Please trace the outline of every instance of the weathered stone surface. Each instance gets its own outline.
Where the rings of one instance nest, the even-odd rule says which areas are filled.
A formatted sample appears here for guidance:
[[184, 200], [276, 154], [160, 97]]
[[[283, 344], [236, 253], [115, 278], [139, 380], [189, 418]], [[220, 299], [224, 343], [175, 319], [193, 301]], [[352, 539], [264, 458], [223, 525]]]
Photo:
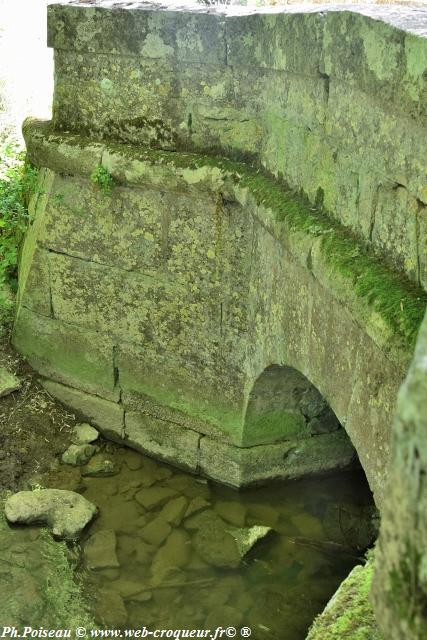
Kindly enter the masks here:
[[14, 346], [21, 352], [25, 352], [29, 363], [45, 377], [54, 379], [66, 385], [77, 387], [91, 394], [100, 395], [111, 400], [118, 400], [119, 392], [114, 387], [113, 355], [112, 340], [106, 336], [101, 336], [95, 331], [87, 331], [78, 327], [67, 325], [57, 320], [36, 314], [22, 306], [12, 338]]
[[86, 464], [94, 454], [96, 450], [95, 446], [88, 444], [73, 444], [62, 454], [62, 460], [65, 464], [69, 464], [75, 466], [82, 466]]
[[234, 538], [227, 530], [225, 523], [213, 511], [204, 511], [200, 515], [197, 529], [192, 539], [193, 545], [198, 555], [209, 564], [218, 567], [236, 568], [240, 563], [241, 557]]
[[9, 522], [22, 524], [45, 523], [51, 528], [54, 535], [61, 538], [72, 539], [77, 538], [85, 526], [90, 522], [97, 512], [97, 507], [79, 494], [69, 491], [57, 489], [43, 489], [35, 491], [21, 491], [7, 499], [5, 506], [5, 514]]
[[103, 569], [111, 569], [120, 567], [116, 552], [116, 533], [112, 530], [100, 530], [92, 535], [87, 541], [84, 546], [84, 554], [86, 563], [88, 568], [96, 570]]
[[4, 368], [0, 366], [0, 398], [6, 396], [20, 388], [21, 384], [18, 378]]
[[[256, 478], [293, 476], [298, 465], [302, 472], [322, 471], [346, 464], [351, 454], [332, 414], [344, 425], [358, 453], [379, 504], [385, 492], [390, 443], [389, 420], [409, 356], [423, 300], [422, 291], [404, 284], [396, 274], [402, 271], [415, 282], [424, 282], [423, 215], [425, 204], [425, 110], [423, 104], [427, 50], [421, 29], [412, 25], [426, 12], [410, 9], [397, 25], [394, 12], [385, 9], [342, 12], [314, 9], [265, 12], [170, 11], [130, 5], [124, 14], [99, 2], [91, 23], [84, 5], [51, 9], [51, 41], [57, 49], [53, 124], [26, 124], [29, 158], [41, 167], [46, 190], [32, 205], [33, 222], [23, 249], [15, 343], [45, 375], [98, 396], [123, 402], [114, 409], [100, 399], [67, 398], [101, 416], [105, 434], [190, 469], [202, 469], [233, 484], [246, 484]], [[296, 402], [256, 414], [248, 396], [272, 363], [303, 373], [330, 405], [332, 412], [316, 414]], [[282, 176], [293, 189], [305, 191], [311, 205], [244, 164], [200, 155], [201, 150], [219, 151], [224, 155], [252, 156], [274, 176]], [[112, 188], [106, 194], [88, 179], [95, 163], [111, 174]], [[259, 448], [288, 438], [293, 449], [271, 449], [273, 469], [269, 476]], [[49, 346], [50, 341], [64, 349], [68, 334], [73, 337], [75, 359], [64, 363]], [[125, 54], [114, 60], [109, 48], [127, 24], [135, 39], [116, 46]], [[207, 445], [217, 439], [221, 455], [215, 460]], [[378, 263], [364, 255], [366, 246], [378, 257]], [[179, 153], [180, 145], [197, 153]], [[241, 448], [231, 455], [228, 444]], [[35, 329], [40, 338], [29, 344]], [[33, 291], [37, 278], [44, 285]]]
[[[301, 231], [285, 233], [271, 208], [256, 204], [248, 189], [226, 183], [229, 197], [236, 197], [240, 204], [227, 204], [227, 217], [221, 217], [222, 238], [223, 272], [222, 325], [224, 349], [218, 349], [215, 324], [206, 323], [206, 313], [212, 316], [213, 289], [208, 288], [210, 302], [205, 310], [197, 292], [197, 314], [191, 301], [194, 272], [206, 270], [201, 266], [202, 234], [198, 227], [195, 240], [197, 251], [193, 254], [187, 239], [192, 237], [190, 220], [183, 209], [184, 225], [174, 218], [169, 228], [173, 251], [168, 261], [172, 273], [182, 273], [182, 290], [190, 296], [179, 309], [173, 323], [170, 311], [171, 299], [150, 301], [153, 311], [147, 330], [135, 319], [141, 315], [132, 309], [125, 328], [122, 317], [127, 314], [119, 304], [109, 316], [117, 317], [109, 326], [111, 332], [127, 330], [144, 342], [147, 332], [151, 336], [144, 347], [121, 342], [115, 352], [113, 372], [116, 394], [122, 388], [127, 420], [127, 444], [193, 470], [197, 470], [199, 432], [238, 445], [260, 442], [268, 436], [251, 419], [251, 409], [244, 423], [244, 409], [250, 390], [268, 363], [281, 362], [304, 373], [330, 403], [333, 412], [349, 431], [379, 501], [384, 487], [390, 433], [386, 419], [379, 414], [375, 399], [377, 380], [365, 374], [368, 362], [378, 362], [378, 371], [387, 372], [378, 395], [387, 413], [391, 411], [408, 353], [399, 335], [373, 308], [367, 297], [362, 300], [355, 294], [353, 280], [337, 273], [326, 254], [321, 252], [321, 241]], [[105, 301], [112, 291], [126, 289], [125, 282], [139, 283], [140, 274], [55, 254], [53, 261], [58, 276], [57, 291], [65, 318], [95, 327], [107, 315]], [[286, 430], [286, 421], [273, 424], [268, 440], [311, 434], [332, 435], [337, 423], [313, 415], [308, 401], [305, 407], [291, 408], [294, 428]], [[62, 279], [79, 275], [79, 301], [65, 299]], [[205, 171], [180, 167], [179, 171], [196, 189]], [[94, 277], [105, 283], [106, 296], [98, 296], [94, 305], [91, 295]], [[106, 420], [97, 421], [107, 435], [117, 439], [123, 438], [122, 426], [105, 429]], [[187, 328], [174, 336], [163, 329], [166, 318], [169, 327], [175, 328], [183, 321]], [[371, 460], [373, 433], [375, 437], [375, 454], [384, 461], [378, 468]], [[243, 208], [250, 208], [254, 220], [245, 230]], [[157, 174], [148, 174], [147, 179], [160, 181], [162, 163], [158, 157]], [[353, 394], [354, 361], [358, 368], [358, 387]], [[174, 155], [167, 164], [167, 172], [174, 171], [172, 162], [181, 156]], [[183, 259], [178, 247], [183, 247], [189, 259], [182, 268]], [[337, 451], [333, 448], [329, 468], [333, 468]], [[249, 334], [259, 336], [256, 342], [247, 343], [247, 338]], [[192, 430], [184, 431], [180, 425], [187, 425], [186, 413]], [[208, 281], [213, 277], [212, 265], [207, 267]], [[141, 290], [136, 285], [131, 306]], [[142, 165], [153, 167], [153, 160], [145, 160]], [[249, 273], [250, 256], [256, 267]], [[228, 482], [236, 485], [236, 479], [229, 477]], [[361, 426], [369, 435], [359, 433]], [[154, 338], [154, 329], [162, 334]], [[165, 350], [174, 356], [164, 357]], [[316, 279], [307, 267], [308, 261]], [[113, 412], [122, 412], [119, 405]], [[315, 447], [308, 442], [311, 453]]]
[[244, 557], [255, 545], [258, 541], [266, 537], [271, 530], [271, 527], [256, 525], [249, 528], [243, 528], [233, 527], [228, 529], [229, 532], [234, 539], [241, 557]]
[[125, 431], [127, 444], [143, 452], [193, 471], [197, 469], [198, 455], [198, 445], [200, 436], [197, 432], [190, 430], [185, 430], [180, 426], [170, 423], [163, 422], [151, 416], [143, 415], [133, 412], [127, 412], [125, 420]]
[[96, 425], [103, 434], [110, 439], [119, 441], [123, 438], [124, 430], [123, 424], [124, 418], [123, 408], [119, 405], [115, 403], [80, 391], [55, 382], [51, 380], [43, 380], [42, 384], [48, 392], [66, 405], [79, 412]]
[[235, 447], [212, 440], [206, 437], [202, 438], [200, 445], [200, 467], [203, 473], [214, 479], [237, 487], [253, 484], [271, 478], [296, 478], [304, 475], [321, 473], [331, 469], [344, 468], [351, 466], [355, 458], [355, 451], [346, 433], [342, 429], [333, 433], [322, 434], [299, 440], [294, 440], [268, 445], [262, 445], [246, 448]]
[[352, 640], [356, 638], [363, 640], [383, 640], [377, 625], [370, 600], [370, 592], [373, 570], [372, 561], [365, 566], [356, 566], [340, 586], [324, 610], [315, 620], [307, 636], [307, 640]]
[[426, 517], [427, 491], [426, 475], [427, 471], [427, 449], [426, 445], [427, 423], [426, 401], [427, 395], [427, 319], [425, 318], [420, 331], [414, 356], [406, 378], [400, 390], [393, 427], [393, 443], [388, 490], [382, 510], [380, 535], [375, 558], [375, 569], [373, 589], [374, 607], [379, 626], [385, 638], [395, 640], [404, 637], [410, 640], [420, 640], [427, 635], [427, 618], [425, 606], [427, 598], [426, 559], [427, 521]]
[[[347, 13], [330, 7], [295, 11], [288, 8], [269, 16], [259, 12], [244, 15], [214, 14], [171, 12], [130, 7], [119, 23], [114, 10], [98, 7], [96, 22], [103, 27], [88, 24], [84, 7], [50, 11], [50, 43], [59, 49], [56, 56], [57, 83], [55, 88], [54, 115], [56, 126], [72, 130], [93, 131], [135, 143], [156, 144], [165, 149], [191, 145], [204, 149], [214, 146], [257, 154], [273, 173], [282, 172], [292, 187], [303, 187], [314, 202], [318, 189], [322, 189], [327, 206], [368, 238], [372, 218], [375, 237], [368, 240], [380, 251], [383, 238], [377, 244], [375, 212], [376, 194], [386, 180], [408, 190], [412, 196], [421, 199], [425, 183], [422, 174], [423, 153], [420, 138], [426, 115], [422, 98], [425, 87], [424, 73], [427, 57], [423, 28], [426, 18], [422, 9], [404, 9], [397, 20], [395, 10], [352, 6]], [[405, 258], [411, 261], [418, 240], [411, 237], [412, 220], [408, 219], [408, 243], [412, 246]], [[128, 49], [128, 33], [141, 23], [133, 48]], [[127, 52], [112, 63], [111, 43], [117, 43], [113, 50]], [[104, 42], [103, 29], [112, 34], [109, 43]], [[75, 25], [86, 30], [84, 43]], [[357, 65], [349, 52], [357, 47]], [[401, 265], [411, 275], [414, 264]], [[195, 31], [188, 42], [188, 23]], [[146, 83], [134, 82], [142, 73]], [[172, 15], [176, 37], [171, 36]], [[64, 31], [64, 24], [71, 24], [71, 32]], [[209, 23], [209, 36], [202, 30]], [[414, 158], [407, 165], [405, 155]], [[211, 61], [206, 68], [205, 53]], [[181, 32], [180, 19], [186, 23]]]
[[74, 426], [71, 435], [72, 442], [77, 445], [84, 444], [89, 444], [93, 442], [98, 439], [99, 435], [98, 430], [93, 427], [89, 424], [85, 423], [81, 423]]

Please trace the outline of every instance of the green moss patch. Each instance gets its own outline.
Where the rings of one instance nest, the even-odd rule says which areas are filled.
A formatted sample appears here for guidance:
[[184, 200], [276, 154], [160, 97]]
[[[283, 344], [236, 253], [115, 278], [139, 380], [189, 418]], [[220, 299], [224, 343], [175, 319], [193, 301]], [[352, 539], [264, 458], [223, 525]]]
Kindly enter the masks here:
[[357, 566], [342, 584], [325, 609], [314, 621], [306, 640], [381, 640], [381, 636], [377, 628], [371, 603], [369, 597], [372, 579], [373, 568], [370, 562], [365, 567]]
[[69, 560], [69, 551], [65, 542], [56, 542], [46, 529], [40, 529], [39, 537], [31, 536], [31, 530], [34, 534], [36, 529], [23, 527], [12, 528], [7, 524], [4, 514], [4, 502], [7, 496], [4, 492], [0, 497], [0, 563], [5, 569], [0, 578], [0, 584], [2, 595], [2, 623], [10, 625], [21, 625], [44, 626], [50, 628], [67, 628], [74, 629], [81, 626], [96, 628], [83, 594], [82, 584]]

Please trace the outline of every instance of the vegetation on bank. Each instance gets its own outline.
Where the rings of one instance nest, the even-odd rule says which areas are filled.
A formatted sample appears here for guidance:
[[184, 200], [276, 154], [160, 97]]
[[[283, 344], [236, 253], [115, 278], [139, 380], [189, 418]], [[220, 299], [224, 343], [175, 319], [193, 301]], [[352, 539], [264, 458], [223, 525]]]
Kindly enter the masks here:
[[307, 640], [383, 640], [377, 626], [370, 598], [370, 593], [373, 569], [371, 560], [363, 567], [358, 565], [343, 582], [324, 610], [315, 620], [308, 635]]
[[[2, 551], [0, 559], [7, 562], [10, 568], [5, 585], [7, 585], [2, 600], [2, 620], [10, 624], [25, 624], [73, 630], [78, 627], [95, 628], [96, 625], [90, 613], [83, 591], [82, 581], [77, 574], [73, 564], [69, 559], [70, 555], [78, 555], [68, 548], [64, 541], [56, 541], [47, 529], [40, 529], [40, 535], [34, 538], [24, 529], [20, 529], [19, 544], [27, 553], [28, 567], [16, 561], [16, 531], [8, 525], [4, 513], [4, 503], [7, 497], [7, 492], [0, 492], [0, 547]], [[44, 561], [33, 566], [32, 561], [37, 555]], [[29, 602], [22, 594], [31, 593]], [[22, 586], [22, 591], [15, 592], [17, 585]], [[27, 593], [25, 582], [30, 582]]]
[[0, 329], [9, 318], [13, 304], [10, 291], [15, 292], [17, 288], [17, 267], [19, 247], [28, 224], [28, 212], [27, 207], [29, 196], [36, 189], [37, 179], [37, 170], [25, 162], [25, 153], [15, 141], [6, 141], [0, 148]]

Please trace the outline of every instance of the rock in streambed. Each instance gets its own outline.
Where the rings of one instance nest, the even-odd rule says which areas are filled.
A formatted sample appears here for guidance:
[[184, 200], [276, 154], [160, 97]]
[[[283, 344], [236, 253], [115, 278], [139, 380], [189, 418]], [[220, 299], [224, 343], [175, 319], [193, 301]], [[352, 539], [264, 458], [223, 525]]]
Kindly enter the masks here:
[[60, 538], [71, 539], [77, 538], [83, 529], [97, 513], [97, 507], [79, 494], [71, 491], [56, 489], [42, 489], [33, 491], [21, 491], [9, 497], [5, 504], [5, 516], [10, 523], [25, 524], [46, 524], [52, 529], [53, 535]]
[[0, 398], [8, 395], [17, 390], [21, 387], [21, 383], [18, 378], [11, 373], [6, 369], [4, 367], [0, 367]]
[[194, 517], [188, 528], [197, 528], [193, 538], [193, 545], [198, 555], [206, 562], [214, 566], [236, 568], [243, 558], [258, 541], [263, 538], [271, 531], [271, 527], [257, 526], [246, 528], [233, 527], [227, 524], [214, 512], [209, 509]]

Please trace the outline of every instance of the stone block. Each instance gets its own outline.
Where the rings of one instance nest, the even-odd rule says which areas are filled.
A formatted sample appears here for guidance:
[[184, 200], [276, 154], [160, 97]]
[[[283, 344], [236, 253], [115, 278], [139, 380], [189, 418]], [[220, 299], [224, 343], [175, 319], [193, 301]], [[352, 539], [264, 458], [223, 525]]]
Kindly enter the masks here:
[[297, 478], [307, 475], [333, 471], [351, 466], [355, 460], [356, 452], [344, 429], [331, 433], [318, 435], [307, 438], [280, 443], [243, 448], [236, 447], [213, 440], [208, 437], [203, 437], [200, 442], [200, 459], [199, 468], [202, 473], [220, 482], [236, 487], [241, 487], [264, 482], [268, 480]]
[[124, 270], [142, 272], [150, 275], [155, 273], [166, 259], [167, 235], [165, 228], [165, 208], [164, 199], [160, 193], [152, 190], [131, 189], [126, 187], [114, 187], [111, 194], [104, 194], [89, 181], [76, 177], [56, 175], [50, 200], [47, 206], [38, 242], [56, 253], [64, 254], [92, 262], [117, 267]]
[[395, 183], [390, 183], [378, 189], [372, 228], [372, 242], [374, 247], [384, 258], [390, 264], [397, 270], [405, 271], [414, 282], [418, 279], [418, 267], [417, 229], [418, 220], [417, 220], [419, 205], [415, 198], [411, 197], [406, 188]]
[[103, 435], [112, 440], [122, 443], [124, 436], [124, 412], [122, 407], [117, 403], [94, 396], [88, 394], [55, 382], [51, 380], [43, 380], [42, 384], [46, 391], [56, 398], [61, 402], [84, 417], [97, 427]]
[[322, 14], [308, 11], [299, 13], [281, 13], [257, 14], [228, 16], [226, 20], [227, 30], [227, 48], [228, 52], [227, 63], [237, 68], [248, 66], [290, 71], [307, 75], [315, 75], [319, 73], [319, 61], [321, 57], [324, 18]]
[[172, 352], [167, 358], [161, 353], [155, 353], [148, 348], [144, 349], [134, 345], [120, 344], [117, 353], [117, 366], [119, 374], [119, 383], [122, 390], [125, 406], [167, 420], [188, 426], [202, 433], [221, 433], [223, 438], [236, 441], [240, 441], [243, 416], [244, 390], [242, 377], [231, 370], [226, 378], [226, 371], [222, 369], [220, 381], [212, 381], [211, 377], [215, 372], [214, 368], [205, 376], [205, 365], [198, 366], [198, 361], [192, 358], [187, 361], [182, 356], [178, 358]]
[[226, 57], [224, 20], [221, 15], [201, 9], [190, 14], [185, 12], [164, 7], [153, 9], [147, 5], [139, 4], [132, 7], [121, 8], [101, 5], [93, 8], [65, 5], [50, 5], [48, 12], [48, 46], [58, 49], [99, 54], [107, 53], [130, 57], [158, 60], [174, 58], [189, 62], [194, 61], [210, 64], [225, 62]]
[[18, 304], [42, 316], [51, 317], [50, 281], [48, 253], [42, 249], [35, 246], [32, 251], [30, 247], [31, 242], [25, 242], [20, 261], [21, 276], [19, 282]]
[[365, 471], [370, 487], [374, 494], [375, 500], [379, 506], [383, 503], [387, 486], [388, 461], [390, 460], [391, 434], [391, 427], [399, 388], [405, 377], [406, 369], [398, 367], [384, 355], [379, 353], [377, 347], [369, 339], [361, 341], [353, 367], [354, 367], [352, 391], [345, 426], [357, 450], [360, 461]]
[[22, 306], [15, 321], [12, 340], [15, 347], [20, 353], [24, 354], [31, 366], [42, 375], [56, 380], [64, 384], [113, 400], [118, 400], [119, 392], [115, 387], [113, 357], [113, 344], [107, 336], [93, 331], [88, 331], [76, 326], [65, 324], [58, 320], [38, 315]]
[[27, 118], [23, 125], [23, 134], [26, 144], [28, 160], [36, 166], [41, 167], [48, 167], [57, 173], [66, 174], [78, 174], [89, 176], [100, 163], [103, 145], [94, 141], [83, 139], [76, 135], [70, 134], [65, 138], [61, 136], [54, 130], [50, 121], [39, 120], [32, 118]]
[[198, 463], [198, 447], [200, 434], [184, 427], [163, 421], [153, 417], [132, 412], [126, 412], [125, 421], [125, 430], [126, 444], [142, 452], [191, 471], [196, 471]]

